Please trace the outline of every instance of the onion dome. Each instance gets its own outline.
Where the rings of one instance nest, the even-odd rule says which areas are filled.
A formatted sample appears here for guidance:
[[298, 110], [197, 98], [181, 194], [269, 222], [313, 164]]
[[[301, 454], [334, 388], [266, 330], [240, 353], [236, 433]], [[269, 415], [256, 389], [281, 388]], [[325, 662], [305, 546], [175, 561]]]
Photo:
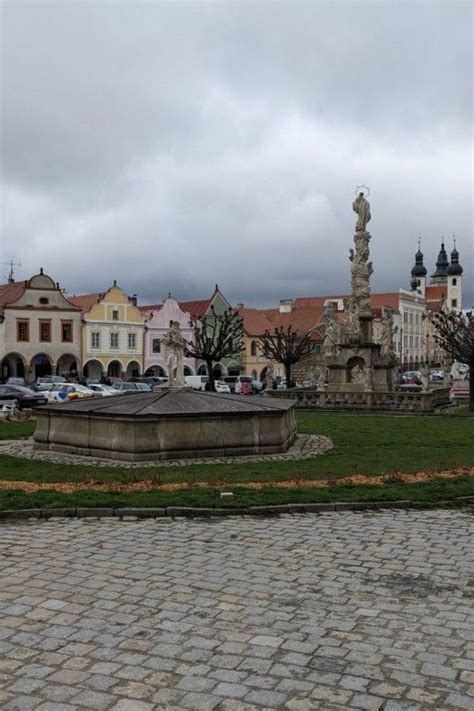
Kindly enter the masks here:
[[439, 282], [446, 280], [447, 275], [447, 271], [449, 264], [447, 254], [445, 248], [444, 242], [442, 242], [441, 247], [436, 264], [436, 270], [432, 277], [435, 280]]
[[424, 256], [420, 249], [420, 245], [417, 252], [415, 256], [415, 264], [411, 271], [412, 277], [426, 277], [427, 273], [427, 270], [423, 263], [423, 258]]
[[454, 249], [451, 253], [451, 262], [447, 269], [447, 274], [451, 276], [458, 276], [462, 275], [463, 271], [462, 267], [459, 263], [459, 253], [456, 248], [456, 245], [454, 245]]

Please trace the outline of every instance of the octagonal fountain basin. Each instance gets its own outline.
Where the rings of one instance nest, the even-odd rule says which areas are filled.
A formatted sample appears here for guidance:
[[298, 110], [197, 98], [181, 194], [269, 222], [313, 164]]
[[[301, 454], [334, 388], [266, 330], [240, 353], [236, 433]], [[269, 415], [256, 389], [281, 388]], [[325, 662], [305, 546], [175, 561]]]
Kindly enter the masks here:
[[280, 453], [285, 452], [297, 436], [294, 410], [295, 402], [270, 398], [210, 393], [185, 389], [168, 388], [157, 392], [129, 394], [114, 397], [85, 399], [55, 406], [47, 406], [37, 409], [37, 426], [34, 435], [34, 449], [129, 461], [155, 461], [167, 459], [215, 457]]

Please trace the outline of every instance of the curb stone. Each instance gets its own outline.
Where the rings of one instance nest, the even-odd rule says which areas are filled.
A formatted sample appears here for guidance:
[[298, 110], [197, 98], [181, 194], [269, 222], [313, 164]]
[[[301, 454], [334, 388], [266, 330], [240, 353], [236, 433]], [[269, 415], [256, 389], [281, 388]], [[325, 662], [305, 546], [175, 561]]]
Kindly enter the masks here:
[[474, 503], [474, 496], [462, 496], [447, 501], [431, 502], [426, 502], [402, 500], [320, 503], [310, 503], [261, 506], [254, 506], [246, 508], [224, 508], [182, 507], [177, 506], [164, 508], [89, 508], [85, 507], [69, 508], [51, 508], [11, 509], [0, 510], [0, 521], [5, 520], [45, 519], [70, 517], [83, 518], [91, 517], [98, 518], [104, 517], [123, 519], [194, 517], [206, 518], [232, 516], [275, 516], [281, 514], [335, 512], [392, 509], [414, 509], [427, 510], [439, 508], [452, 508], [454, 503], [470, 510]]

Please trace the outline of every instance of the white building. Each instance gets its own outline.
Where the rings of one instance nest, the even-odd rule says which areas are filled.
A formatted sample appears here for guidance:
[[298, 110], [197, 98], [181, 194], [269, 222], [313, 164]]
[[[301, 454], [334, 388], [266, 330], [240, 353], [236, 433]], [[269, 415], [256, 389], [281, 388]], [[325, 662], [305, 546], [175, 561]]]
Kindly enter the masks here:
[[58, 284], [41, 269], [40, 273], [22, 282], [10, 281], [6, 284], [0, 285], [0, 347], [1, 377], [5, 380], [10, 376], [23, 377], [30, 382], [42, 376], [51, 374], [68, 375], [75, 375], [80, 372], [81, 354], [81, 310], [65, 297]]

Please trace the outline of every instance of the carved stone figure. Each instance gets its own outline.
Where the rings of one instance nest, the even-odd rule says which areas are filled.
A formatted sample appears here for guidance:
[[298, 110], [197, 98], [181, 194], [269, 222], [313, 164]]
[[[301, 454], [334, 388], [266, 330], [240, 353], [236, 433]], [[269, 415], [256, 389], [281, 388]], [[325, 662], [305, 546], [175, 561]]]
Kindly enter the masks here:
[[347, 308], [348, 312], [348, 318], [344, 330], [347, 342], [351, 342], [359, 340], [361, 335], [360, 320], [360, 315], [359, 304], [355, 299], [351, 298], [348, 302]]
[[166, 347], [168, 374], [168, 384], [182, 387], [185, 383], [184, 376], [184, 368], [183, 363], [186, 341], [180, 331], [179, 322], [173, 321], [170, 328], [163, 340]]
[[326, 359], [336, 355], [339, 351], [340, 331], [339, 325], [336, 318], [336, 304], [330, 301], [325, 305], [324, 316], [325, 334], [323, 344], [323, 354]]
[[272, 390], [275, 378], [274, 377], [274, 371], [272, 365], [269, 365], [267, 368], [265, 377], [266, 389], [268, 390]]
[[360, 192], [358, 196], [354, 201], [352, 205], [353, 209], [358, 215], [358, 219], [355, 227], [356, 231], [365, 231], [366, 225], [370, 221], [371, 217], [370, 208], [370, 204], [364, 196], [363, 192]]
[[425, 367], [421, 369], [421, 375], [422, 387], [423, 391], [427, 391], [429, 387], [429, 369]]
[[359, 384], [364, 384], [365, 380], [364, 369], [359, 365], [355, 365], [351, 370], [351, 375], [350, 380], [352, 383]]
[[326, 367], [321, 367], [319, 371], [319, 373], [317, 381], [317, 389], [319, 390], [323, 390], [325, 389], [326, 381], [328, 370]]
[[395, 354], [394, 336], [398, 329], [394, 326], [393, 319], [393, 314], [390, 312], [385, 312], [382, 321], [380, 343], [381, 347], [380, 354], [383, 358], [393, 358]]
[[373, 382], [374, 368], [373, 366], [367, 365], [364, 369], [364, 387], [366, 391], [372, 391], [373, 387]]

